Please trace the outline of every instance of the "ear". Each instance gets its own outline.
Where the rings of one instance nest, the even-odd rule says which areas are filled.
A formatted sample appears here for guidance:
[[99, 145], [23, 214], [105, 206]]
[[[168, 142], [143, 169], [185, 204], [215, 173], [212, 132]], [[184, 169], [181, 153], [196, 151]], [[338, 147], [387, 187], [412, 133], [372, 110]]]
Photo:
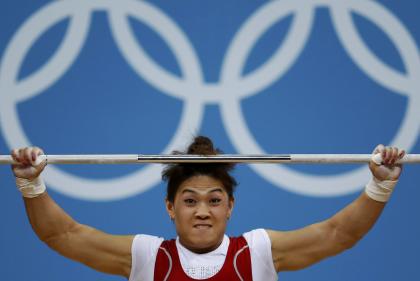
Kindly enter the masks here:
[[233, 196], [229, 198], [228, 205], [229, 211], [228, 209], [228, 214], [227, 219], [231, 219], [230, 218], [232, 214], [235, 201], [235, 199]]
[[170, 215], [171, 220], [174, 220], [175, 219], [175, 215], [174, 204], [171, 202], [166, 198], [165, 201], [166, 209], [168, 213], [169, 217]]

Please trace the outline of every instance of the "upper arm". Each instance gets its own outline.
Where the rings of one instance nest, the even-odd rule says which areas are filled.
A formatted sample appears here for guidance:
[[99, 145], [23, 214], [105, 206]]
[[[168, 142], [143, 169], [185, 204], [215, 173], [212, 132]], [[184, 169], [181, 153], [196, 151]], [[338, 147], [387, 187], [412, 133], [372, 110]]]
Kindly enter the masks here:
[[371, 228], [377, 220], [386, 204], [371, 199], [363, 192], [359, 197], [350, 204], [330, 218], [322, 222], [314, 224], [298, 230], [285, 232], [273, 231], [267, 231], [272, 244], [272, 251], [273, 261], [277, 270], [293, 270], [306, 267], [325, 258], [339, 253], [355, 245]]
[[102, 272], [128, 277], [131, 270], [131, 247], [133, 242], [134, 236], [128, 235], [127, 236], [113, 235], [108, 234], [88, 226], [80, 224], [75, 224], [73, 228], [66, 232], [59, 235], [48, 238], [45, 242], [52, 248], [61, 254], [71, 259], [82, 263], [92, 268]]
[[302, 269], [315, 263], [325, 258], [339, 253], [349, 247], [343, 242], [347, 240], [340, 236], [340, 235], [336, 228], [328, 221], [323, 221], [325, 222], [316, 223], [300, 229], [292, 231], [279, 231], [267, 230], [271, 243], [273, 262], [277, 272], [281, 271]]

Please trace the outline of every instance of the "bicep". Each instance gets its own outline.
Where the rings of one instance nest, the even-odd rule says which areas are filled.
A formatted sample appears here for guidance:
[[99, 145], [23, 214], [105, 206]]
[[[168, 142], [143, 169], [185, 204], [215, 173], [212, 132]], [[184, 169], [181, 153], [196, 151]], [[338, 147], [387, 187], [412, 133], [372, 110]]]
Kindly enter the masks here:
[[273, 262], [277, 271], [298, 270], [311, 265], [325, 258], [339, 253], [343, 248], [338, 241], [333, 227], [327, 222], [321, 222], [297, 230], [284, 232], [280, 231], [267, 230], [271, 243]]
[[131, 269], [131, 247], [134, 237], [129, 235], [125, 236], [111, 235], [85, 225], [77, 224], [69, 231], [46, 241], [49, 246], [61, 254], [71, 259], [82, 263], [96, 270], [107, 273], [128, 277]]

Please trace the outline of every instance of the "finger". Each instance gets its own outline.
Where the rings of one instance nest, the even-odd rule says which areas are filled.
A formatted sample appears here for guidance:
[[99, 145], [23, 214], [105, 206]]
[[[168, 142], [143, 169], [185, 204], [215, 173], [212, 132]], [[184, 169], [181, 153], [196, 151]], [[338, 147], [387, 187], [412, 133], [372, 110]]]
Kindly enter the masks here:
[[385, 146], [383, 144], [379, 144], [379, 146], [378, 144], [374, 150], [373, 154], [378, 154], [378, 153], [382, 154], [383, 150], [384, 152]]
[[389, 148], [388, 147], [384, 147], [383, 151], [382, 152], [383, 163], [386, 164], [388, 164], [389, 150]]
[[376, 146], [372, 153], [372, 160], [374, 164], [379, 165], [383, 164], [384, 155], [383, 154], [384, 149], [385, 151], [385, 146], [382, 144], [380, 144]]
[[18, 157], [18, 149], [12, 149], [11, 151], [11, 155], [12, 159], [16, 162], [19, 162]]
[[400, 149], [397, 147], [395, 147], [395, 150], [394, 163], [398, 161], [400, 158], [399, 159], [400, 153]]
[[29, 159], [32, 166], [35, 166], [33, 167], [40, 165], [38, 164], [41, 164], [36, 161], [38, 157], [39, 149], [40, 148], [34, 147], [30, 147], [29, 150], [30, 155]]
[[405, 150], [401, 150], [399, 153], [399, 157], [397, 158], [402, 159], [405, 155], [406, 154]]
[[24, 148], [19, 148], [17, 154], [17, 160], [18, 160], [20, 164], [24, 165], [25, 164], [24, 162], [23, 151], [24, 153]]
[[19, 149], [14, 149], [11, 151], [11, 155], [12, 159], [17, 163], [11, 165], [12, 170], [13, 170], [17, 167], [21, 166], [22, 164], [19, 158]]
[[25, 164], [33, 166], [31, 165], [33, 165], [31, 157], [32, 148], [30, 147], [26, 147], [24, 150], [23, 156], [25, 161]]
[[43, 151], [38, 147], [33, 147], [32, 152], [32, 159], [33, 163], [39, 163], [37, 162], [38, 156], [43, 154]]
[[37, 155], [36, 150], [35, 149], [31, 151], [31, 161], [34, 162], [36, 161]]
[[386, 149], [387, 159], [386, 163], [388, 164], [386, 165], [392, 165], [393, 161], [394, 153], [394, 148], [389, 146]]
[[41, 158], [40, 155], [44, 155], [45, 154], [43, 150], [42, 149], [38, 147], [34, 147], [34, 151], [35, 157], [34, 164], [38, 167], [44, 168], [47, 164], [47, 162], [45, 158]]
[[387, 151], [388, 165], [392, 165], [393, 163], [394, 152], [394, 148], [392, 147], [388, 147]]
[[40, 148], [35, 146], [31, 148], [36, 152], [37, 157], [39, 155], [43, 155], [44, 153], [44, 151]]
[[21, 163], [23, 166], [24, 162], [23, 164], [22, 153], [23, 149], [21, 148], [17, 149], [16, 150], [16, 157], [17, 163], [18, 161], [20, 165]]
[[396, 147], [392, 147], [391, 149], [391, 153], [390, 164], [393, 165], [395, 164], [396, 160], [398, 160], [398, 148]]

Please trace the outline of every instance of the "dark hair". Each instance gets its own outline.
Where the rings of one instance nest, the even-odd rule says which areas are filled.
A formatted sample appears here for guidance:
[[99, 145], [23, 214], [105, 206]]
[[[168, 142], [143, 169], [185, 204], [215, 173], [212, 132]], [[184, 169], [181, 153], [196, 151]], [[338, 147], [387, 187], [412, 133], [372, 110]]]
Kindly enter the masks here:
[[[229, 173], [234, 169], [234, 163], [179, 163], [177, 164], [167, 164], [162, 173], [162, 179], [167, 181], [167, 198], [170, 202], [174, 202], [176, 193], [180, 185], [186, 180], [194, 176], [203, 175], [209, 176], [222, 182], [223, 187], [230, 197], [233, 197], [233, 193], [237, 182]], [[221, 154], [223, 151], [214, 148], [213, 143], [208, 137], [202, 136], [197, 136], [189, 146], [186, 152], [173, 151], [173, 154], [213, 155]]]

